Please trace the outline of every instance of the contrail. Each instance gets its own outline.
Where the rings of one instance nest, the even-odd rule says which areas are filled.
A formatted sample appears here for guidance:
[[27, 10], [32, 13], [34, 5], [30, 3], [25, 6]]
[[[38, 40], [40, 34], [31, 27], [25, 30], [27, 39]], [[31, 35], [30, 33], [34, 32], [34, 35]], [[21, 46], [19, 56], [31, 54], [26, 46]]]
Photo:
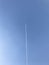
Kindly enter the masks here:
[[25, 23], [25, 38], [26, 50], [26, 65], [28, 65], [28, 59], [27, 48], [27, 25]]

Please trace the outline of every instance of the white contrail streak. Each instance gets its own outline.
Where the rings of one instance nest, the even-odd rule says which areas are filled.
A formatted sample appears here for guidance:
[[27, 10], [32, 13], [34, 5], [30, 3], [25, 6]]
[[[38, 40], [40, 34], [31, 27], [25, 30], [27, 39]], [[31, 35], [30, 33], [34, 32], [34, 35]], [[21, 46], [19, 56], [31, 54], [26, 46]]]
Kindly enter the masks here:
[[27, 25], [25, 23], [25, 39], [26, 43], [25, 41], [26, 47], [26, 65], [28, 65], [28, 59], [27, 48]]

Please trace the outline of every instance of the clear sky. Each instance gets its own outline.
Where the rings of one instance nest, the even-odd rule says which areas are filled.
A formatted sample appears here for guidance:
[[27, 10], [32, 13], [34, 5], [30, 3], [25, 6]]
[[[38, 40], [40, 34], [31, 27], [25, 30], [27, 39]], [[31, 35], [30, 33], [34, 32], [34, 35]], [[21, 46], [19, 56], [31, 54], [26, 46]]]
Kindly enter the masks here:
[[49, 0], [0, 0], [0, 65], [25, 65], [26, 56], [25, 55], [25, 22], [27, 25], [27, 30], [28, 40], [27, 38], [28, 44], [28, 65], [49, 65]]

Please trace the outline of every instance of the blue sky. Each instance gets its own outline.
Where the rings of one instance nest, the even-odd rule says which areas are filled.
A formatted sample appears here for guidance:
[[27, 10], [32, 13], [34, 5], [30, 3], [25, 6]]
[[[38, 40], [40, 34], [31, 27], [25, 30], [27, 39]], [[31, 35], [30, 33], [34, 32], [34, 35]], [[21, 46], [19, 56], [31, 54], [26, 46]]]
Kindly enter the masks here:
[[28, 65], [49, 65], [49, 1], [47, 0], [0, 0], [0, 65], [25, 65], [26, 56], [25, 55], [25, 22], [27, 25], [28, 41]]

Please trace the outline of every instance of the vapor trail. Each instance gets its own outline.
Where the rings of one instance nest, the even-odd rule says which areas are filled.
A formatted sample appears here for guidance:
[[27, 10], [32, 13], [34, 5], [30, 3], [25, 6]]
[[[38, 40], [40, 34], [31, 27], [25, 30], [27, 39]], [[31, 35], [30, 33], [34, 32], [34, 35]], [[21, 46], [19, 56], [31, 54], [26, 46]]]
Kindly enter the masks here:
[[27, 25], [25, 23], [25, 38], [26, 50], [26, 65], [28, 65], [28, 59], [27, 48]]

